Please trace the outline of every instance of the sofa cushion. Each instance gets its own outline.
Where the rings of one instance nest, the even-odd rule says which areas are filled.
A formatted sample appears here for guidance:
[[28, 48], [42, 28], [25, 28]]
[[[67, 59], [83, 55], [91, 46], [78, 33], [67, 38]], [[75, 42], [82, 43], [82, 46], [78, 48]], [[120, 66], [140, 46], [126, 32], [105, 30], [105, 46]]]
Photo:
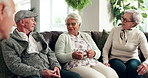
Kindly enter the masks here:
[[98, 44], [97, 45], [101, 52], [102, 52], [104, 45], [109, 35], [110, 34], [105, 31], [107, 30], [103, 30], [102, 35], [100, 39], [99, 41], [98, 39]]

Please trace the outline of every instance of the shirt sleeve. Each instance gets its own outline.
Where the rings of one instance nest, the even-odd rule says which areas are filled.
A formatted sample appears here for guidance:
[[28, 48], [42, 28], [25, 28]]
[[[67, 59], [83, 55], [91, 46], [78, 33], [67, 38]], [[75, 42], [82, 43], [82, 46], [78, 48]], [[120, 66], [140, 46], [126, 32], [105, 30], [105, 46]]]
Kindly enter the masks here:
[[139, 43], [140, 41], [139, 46], [146, 60], [142, 63], [144, 63], [148, 65], [148, 45], [147, 40], [143, 32], [140, 33]]
[[102, 57], [103, 55], [103, 63], [108, 63], [109, 59], [109, 53], [110, 49], [112, 46], [113, 39], [114, 29], [116, 28], [113, 28], [110, 33], [105, 44], [103, 48]]

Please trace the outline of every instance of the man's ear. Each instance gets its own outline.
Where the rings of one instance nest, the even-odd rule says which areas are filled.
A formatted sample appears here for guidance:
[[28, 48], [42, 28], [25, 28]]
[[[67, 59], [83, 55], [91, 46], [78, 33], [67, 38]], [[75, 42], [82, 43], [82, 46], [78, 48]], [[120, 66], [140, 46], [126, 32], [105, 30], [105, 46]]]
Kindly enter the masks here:
[[0, 21], [4, 20], [3, 19], [4, 12], [5, 6], [3, 3], [0, 3]]
[[24, 25], [24, 20], [19, 20], [19, 23], [22, 25]]

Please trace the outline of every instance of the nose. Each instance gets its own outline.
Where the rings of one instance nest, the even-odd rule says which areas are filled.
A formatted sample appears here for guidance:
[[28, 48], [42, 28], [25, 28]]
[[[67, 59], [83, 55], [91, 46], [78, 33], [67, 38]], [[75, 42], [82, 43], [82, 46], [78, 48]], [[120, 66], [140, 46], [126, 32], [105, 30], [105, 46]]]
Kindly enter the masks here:
[[34, 26], [35, 25], [38, 23], [34, 22]]

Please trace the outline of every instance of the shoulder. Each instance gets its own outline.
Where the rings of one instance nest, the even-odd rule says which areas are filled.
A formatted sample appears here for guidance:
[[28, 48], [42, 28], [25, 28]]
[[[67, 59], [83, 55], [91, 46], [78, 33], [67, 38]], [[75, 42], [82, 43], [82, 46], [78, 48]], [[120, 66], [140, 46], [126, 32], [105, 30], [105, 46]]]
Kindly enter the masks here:
[[2, 41], [2, 45], [6, 47], [7, 46], [12, 47], [16, 46], [13, 44], [17, 44], [16, 40], [11, 37], [10, 38]]
[[88, 33], [84, 32], [79, 32], [80, 34], [86, 36], [90, 36]]
[[67, 32], [62, 33], [59, 37], [60, 38], [68, 37], [69, 35], [69, 33]]
[[141, 37], [145, 37], [145, 36], [144, 32], [143, 32], [136, 28], [134, 28], [133, 33], [138, 36]]
[[114, 27], [113, 26], [112, 31], [121, 30], [123, 28], [120, 26], [116, 27]]
[[133, 33], [141, 35], [139, 34], [145, 34], [143, 32], [136, 28], [134, 28], [133, 31]]

